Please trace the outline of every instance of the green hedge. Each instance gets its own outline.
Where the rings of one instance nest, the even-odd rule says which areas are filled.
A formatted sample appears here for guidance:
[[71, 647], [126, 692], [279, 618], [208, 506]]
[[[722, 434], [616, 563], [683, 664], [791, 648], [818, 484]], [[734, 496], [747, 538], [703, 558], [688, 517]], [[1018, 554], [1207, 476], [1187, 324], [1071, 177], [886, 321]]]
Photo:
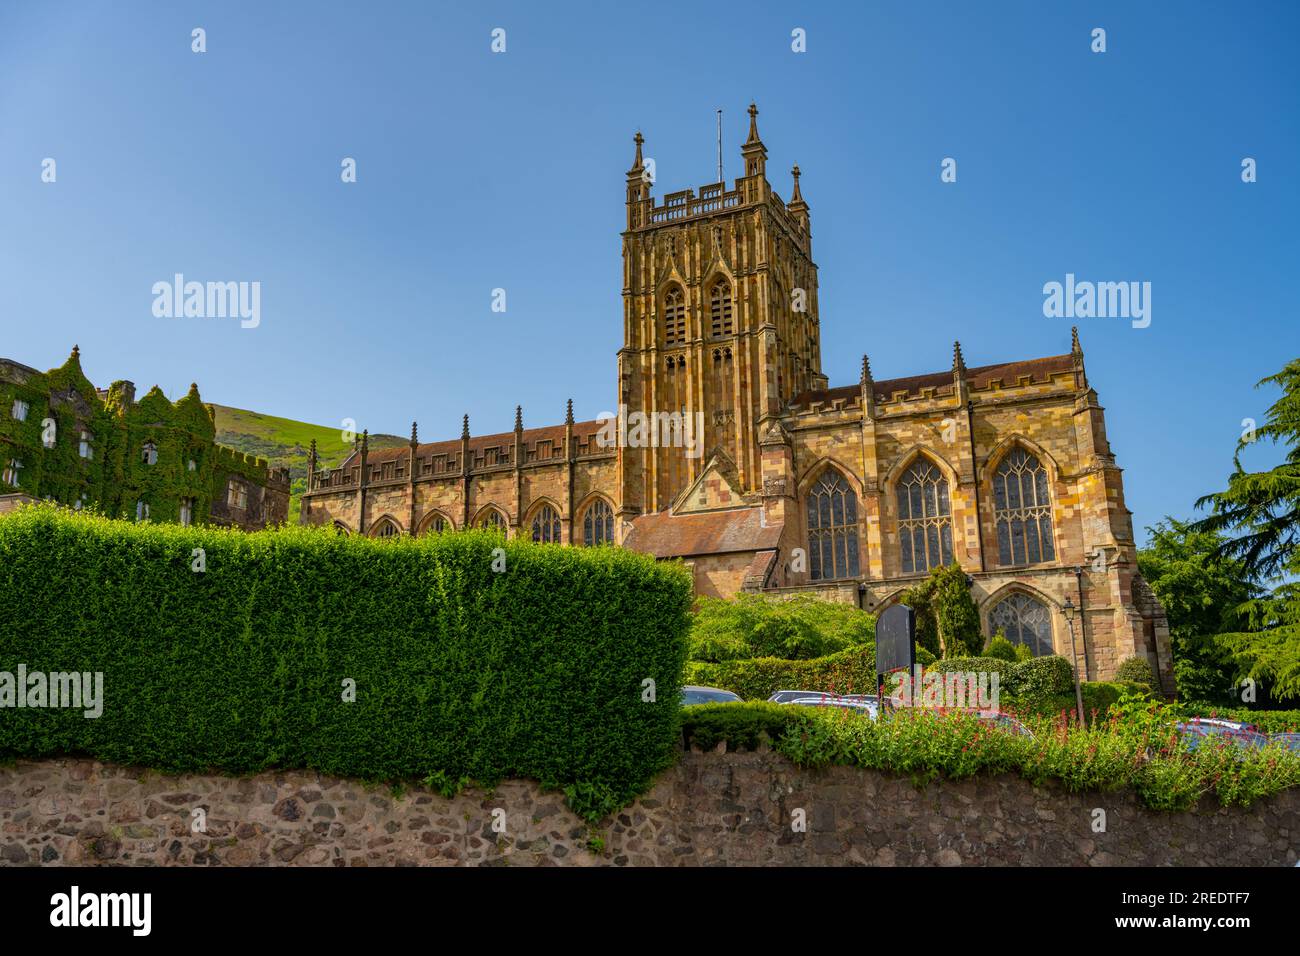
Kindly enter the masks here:
[[[219, 529], [124, 523], [35, 505], [0, 519], [0, 670], [103, 672], [105, 708], [97, 720], [68, 709], [0, 710], [0, 758], [74, 753], [171, 772], [215, 770], [242, 773], [283, 766], [372, 779], [469, 778], [489, 785], [505, 777], [529, 777], [582, 795], [583, 812], [595, 816], [629, 797], [672, 760], [677, 743], [681, 675], [686, 653], [692, 583], [683, 568], [620, 549], [540, 546], [479, 531], [381, 542], [305, 527], [247, 534]], [[656, 703], [642, 703], [643, 680], [657, 682]], [[195, 547], [206, 551], [206, 572], [190, 570]], [[505, 546], [506, 571], [493, 572], [493, 549]], [[356, 703], [342, 701], [344, 679], [356, 681]]]
[[982, 657], [952, 658], [935, 662], [929, 669], [941, 672], [983, 672], [999, 674], [999, 694], [1010, 695], [1030, 704], [1036, 704], [1062, 693], [1073, 693], [1073, 671], [1068, 660], [1059, 656], [1046, 656], [1018, 662], [1010, 662], [1000, 658]]
[[827, 656], [855, 646], [874, 643], [875, 617], [852, 605], [823, 601], [811, 595], [798, 595], [788, 598], [741, 593], [731, 600], [704, 597], [699, 600], [693, 617], [690, 653], [691, 661], [710, 662], [768, 657], [807, 660]]
[[[786, 689], [820, 691], [834, 693], [876, 693], [875, 647], [873, 642], [812, 660], [790, 660], [773, 657], [725, 661], [717, 663], [687, 662], [685, 683], [717, 687], [733, 691], [746, 700], [764, 700], [777, 690]], [[928, 652], [918, 648], [918, 655], [927, 666], [933, 660]]]

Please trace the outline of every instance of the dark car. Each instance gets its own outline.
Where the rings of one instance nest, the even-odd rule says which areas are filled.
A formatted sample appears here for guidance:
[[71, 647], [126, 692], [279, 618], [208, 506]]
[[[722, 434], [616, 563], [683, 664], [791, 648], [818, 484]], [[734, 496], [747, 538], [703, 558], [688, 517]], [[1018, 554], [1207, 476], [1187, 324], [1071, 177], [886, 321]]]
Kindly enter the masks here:
[[1248, 749], [1257, 749], [1268, 745], [1269, 738], [1242, 722], [1213, 718], [1193, 718], [1174, 725], [1174, 729], [1185, 742], [1188, 750], [1195, 750], [1203, 740], [1210, 738], [1221, 739], [1233, 745]]
[[682, 697], [681, 704], [686, 705], [713, 703], [741, 702], [741, 698], [736, 694], [725, 689], [703, 686], [687, 685], [682, 688]]

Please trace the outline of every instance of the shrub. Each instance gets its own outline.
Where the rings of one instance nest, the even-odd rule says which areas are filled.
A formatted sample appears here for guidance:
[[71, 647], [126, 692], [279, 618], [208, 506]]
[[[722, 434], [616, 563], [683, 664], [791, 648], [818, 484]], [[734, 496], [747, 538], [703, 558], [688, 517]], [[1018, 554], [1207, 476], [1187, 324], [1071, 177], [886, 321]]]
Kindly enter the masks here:
[[681, 715], [683, 744], [688, 748], [693, 745], [708, 750], [725, 740], [729, 750], [754, 750], [762, 740], [773, 743], [779, 740], [787, 731], [804, 727], [810, 718], [812, 708], [763, 702], [751, 702], [742, 704], [732, 703], [694, 705], [683, 707]]
[[[103, 715], [93, 720], [72, 709], [7, 709], [0, 721], [0, 758], [73, 753], [170, 772], [254, 772], [279, 766], [373, 779], [430, 778], [450, 789], [465, 777], [490, 785], [505, 777], [532, 777], [551, 787], [568, 787], [588, 815], [631, 796], [674, 758], [692, 583], [682, 568], [617, 548], [590, 549], [532, 545], [480, 531], [379, 542], [306, 527], [255, 533], [117, 522], [36, 505], [0, 519], [0, 670], [104, 672]], [[642, 703], [642, 681], [656, 681], [656, 703]], [[506, 571], [493, 573], [494, 548], [505, 547]], [[202, 548], [207, 571], [191, 571], [192, 554]], [[355, 681], [355, 703], [342, 702], [345, 680]]]
[[1012, 662], [1017, 662], [1016, 646], [1000, 632], [991, 639], [987, 648], [983, 652], [984, 656]]
[[823, 601], [811, 595], [801, 595], [788, 599], [742, 593], [733, 600], [701, 598], [693, 618], [691, 634], [691, 660], [707, 662], [772, 657], [794, 660], [807, 660], [825, 656], [853, 647], [874, 642], [875, 618], [854, 606]]
[[1263, 733], [1279, 733], [1300, 732], [1300, 710], [1258, 710], [1241, 707], [1236, 708], [1224, 707], [1210, 703], [1198, 702], [1182, 702], [1177, 705], [1179, 715], [1185, 717], [1208, 717], [1240, 721], [1251, 725]]
[[1121, 662], [1115, 674], [1115, 680], [1132, 682], [1154, 686], [1156, 682], [1154, 674], [1147, 659], [1138, 657], [1128, 657]]
[[[687, 662], [684, 682], [727, 689], [750, 701], [763, 701], [777, 690], [786, 689], [818, 691], [832, 693], [876, 693], [876, 671], [875, 644], [871, 643], [812, 660], [797, 661], [771, 657], [724, 661], [716, 663]], [[918, 647], [918, 657], [924, 665], [932, 663], [934, 658]]]

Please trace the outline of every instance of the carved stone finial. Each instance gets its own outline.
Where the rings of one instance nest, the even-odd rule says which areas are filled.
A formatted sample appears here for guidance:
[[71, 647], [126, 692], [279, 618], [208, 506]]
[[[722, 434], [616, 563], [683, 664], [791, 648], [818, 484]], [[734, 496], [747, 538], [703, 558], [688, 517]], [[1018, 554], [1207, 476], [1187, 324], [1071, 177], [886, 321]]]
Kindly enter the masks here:
[[412, 423], [411, 437], [410, 442], [412, 446], [418, 445], [418, 423], [414, 420]]
[[959, 341], [955, 341], [953, 353], [953, 370], [963, 372], [966, 370], [962, 349]]
[[573, 403], [571, 398], [567, 400], [566, 407], [566, 412], [565, 425], [574, 425], [573, 408]]
[[467, 439], [470, 437], [469, 420], [467, 412], [463, 417], [462, 439]]
[[363, 430], [361, 438], [361, 450], [364, 456], [368, 451], [368, 429]]
[[1072, 342], [1071, 347], [1071, 352], [1074, 354], [1082, 354], [1082, 350], [1077, 326], [1073, 326], [1071, 330], [1071, 338]]
[[515, 427], [516, 432], [523, 430], [522, 409], [522, 405], [516, 405]]
[[868, 356], [864, 353], [862, 360], [862, 369], [861, 373], [860, 384], [866, 384], [873, 381]]
[[791, 173], [793, 178], [793, 187], [791, 199], [791, 203], [802, 201], [802, 196], [800, 186], [800, 179], [801, 171], [797, 164], [792, 167]]
[[750, 125], [749, 134], [746, 145], [754, 144], [760, 142], [757, 126], [757, 120], [758, 110], [755, 103], [751, 102], [748, 111], [750, 118]]

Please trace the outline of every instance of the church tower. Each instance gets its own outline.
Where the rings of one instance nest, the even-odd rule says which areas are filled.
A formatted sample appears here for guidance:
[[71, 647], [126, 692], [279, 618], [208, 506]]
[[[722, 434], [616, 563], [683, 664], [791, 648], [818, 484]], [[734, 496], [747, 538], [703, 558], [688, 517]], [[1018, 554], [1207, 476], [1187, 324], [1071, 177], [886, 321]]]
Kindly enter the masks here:
[[[637, 132], [634, 165], [627, 171], [627, 229], [622, 233], [623, 265], [624, 343], [618, 355], [620, 413], [625, 416], [627, 440], [619, 443], [619, 470], [625, 516], [668, 509], [718, 451], [733, 463], [742, 494], [760, 491], [762, 483], [758, 435], [802, 391], [827, 387], [821, 366], [816, 267], [811, 258], [809, 206], [802, 196], [797, 165], [788, 204], [773, 190], [766, 173], [767, 151], [757, 132], [757, 108], [750, 104], [748, 137], [741, 150], [744, 173], [728, 191], [725, 181], [667, 194], [657, 203], [651, 194], [652, 176], [642, 155], [643, 137]], [[637, 421], [656, 423], [638, 432]]]

